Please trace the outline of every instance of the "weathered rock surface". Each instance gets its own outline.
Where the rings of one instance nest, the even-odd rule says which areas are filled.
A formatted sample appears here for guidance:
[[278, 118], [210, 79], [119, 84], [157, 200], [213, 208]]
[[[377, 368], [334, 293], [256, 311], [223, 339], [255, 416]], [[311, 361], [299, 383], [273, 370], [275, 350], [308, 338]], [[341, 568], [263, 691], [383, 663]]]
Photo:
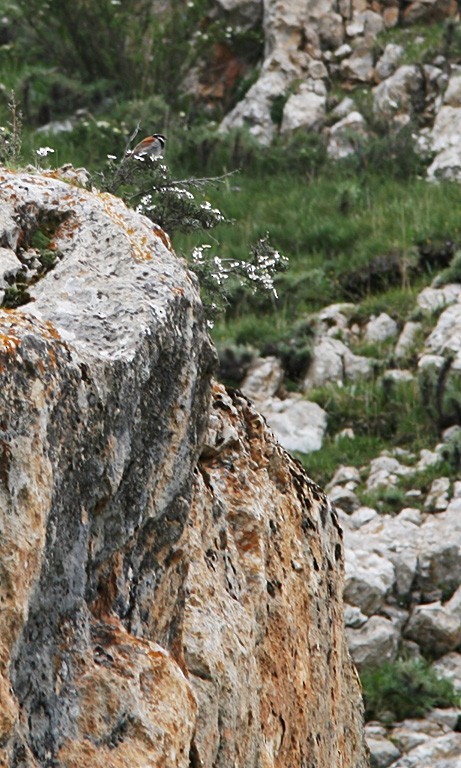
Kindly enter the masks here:
[[342, 617], [342, 544], [338, 520], [327, 499], [276, 442], [257, 413], [242, 396], [209, 387], [213, 355], [194, 279], [174, 256], [163, 233], [111, 196], [94, 194], [50, 177], [1, 173], [3, 241], [13, 248], [44, 224], [54, 222], [53, 242], [61, 254], [56, 266], [31, 288], [32, 300], [18, 310], [0, 311], [0, 505], [2, 537], [0, 547], [0, 700], [0, 765], [13, 768], [120, 766], [283, 768], [301, 765], [366, 767], [359, 688], [347, 650]]

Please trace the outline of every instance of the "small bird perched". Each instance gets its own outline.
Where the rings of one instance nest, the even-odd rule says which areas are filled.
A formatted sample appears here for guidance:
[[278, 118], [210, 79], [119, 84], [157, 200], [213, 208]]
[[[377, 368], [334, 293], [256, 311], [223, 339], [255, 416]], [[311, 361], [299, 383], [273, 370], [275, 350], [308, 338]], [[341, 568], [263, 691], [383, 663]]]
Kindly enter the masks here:
[[156, 158], [162, 156], [164, 150], [166, 138], [160, 134], [154, 134], [145, 138], [135, 146], [130, 155], [130, 156], [138, 159], [143, 157]]

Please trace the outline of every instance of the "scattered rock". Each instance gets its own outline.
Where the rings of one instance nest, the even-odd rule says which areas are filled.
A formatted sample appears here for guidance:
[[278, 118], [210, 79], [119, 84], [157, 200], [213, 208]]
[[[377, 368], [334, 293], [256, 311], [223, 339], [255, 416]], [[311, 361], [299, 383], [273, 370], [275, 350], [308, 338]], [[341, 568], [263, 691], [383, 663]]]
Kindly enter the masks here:
[[258, 402], [258, 407], [283, 447], [289, 451], [298, 451], [304, 453], [308, 453], [321, 449], [323, 438], [327, 424], [327, 416], [325, 411], [317, 404], [308, 401], [299, 396], [290, 396], [283, 400], [272, 398]]
[[395, 660], [399, 642], [400, 633], [391, 620], [381, 616], [376, 615], [370, 617], [362, 627], [354, 629], [350, 627], [346, 629], [350, 653], [359, 670], [365, 667], [379, 667], [383, 662]]
[[292, 94], [288, 99], [284, 107], [281, 131], [283, 133], [291, 132], [300, 128], [311, 130], [318, 130], [323, 124], [325, 116], [326, 106], [326, 93], [317, 93], [311, 88], [309, 83], [303, 83], [299, 88], [297, 93]]
[[244, 380], [241, 385], [241, 389], [244, 394], [252, 400], [259, 401], [276, 395], [283, 381], [284, 376], [284, 372], [279, 359], [275, 357], [271, 356], [270, 357], [258, 358], [250, 365]]
[[341, 62], [340, 71], [343, 78], [361, 82], [370, 82], [372, 75], [374, 62], [372, 49], [367, 45], [363, 45], [356, 48], [349, 57]]
[[370, 342], [380, 343], [385, 341], [390, 338], [397, 336], [398, 330], [397, 323], [390, 316], [383, 312], [377, 317], [370, 319], [365, 328], [365, 339]]
[[382, 55], [377, 62], [375, 68], [375, 77], [380, 81], [384, 80], [392, 75], [396, 69], [399, 61], [403, 55], [404, 51], [403, 46], [389, 43], [386, 46]]
[[334, 159], [340, 159], [348, 156], [356, 152], [358, 146], [367, 138], [366, 123], [362, 115], [358, 111], [353, 111], [336, 123], [330, 128], [329, 139], [327, 150], [329, 156]]
[[398, 120], [401, 125], [402, 115], [408, 120], [424, 106], [424, 77], [420, 67], [412, 65], [405, 65], [400, 67], [389, 77], [384, 80], [373, 89], [373, 110], [376, 118], [388, 123]]
[[359, 607], [362, 612], [369, 616], [378, 612], [382, 607], [394, 584], [395, 578], [395, 569], [390, 561], [375, 553], [354, 548], [347, 551], [345, 577], [344, 598], [347, 603]]
[[386, 768], [401, 756], [401, 751], [397, 748], [393, 742], [388, 739], [380, 737], [367, 737], [366, 740], [370, 752], [371, 764], [370, 762], [371, 768]]
[[412, 321], [407, 321], [404, 326], [402, 331], [398, 339], [394, 352], [394, 354], [397, 359], [401, 359], [414, 352], [415, 345], [415, 341], [421, 329], [421, 323]]
[[24, 266], [17, 257], [14, 251], [7, 248], [0, 247], [0, 289], [6, 288], [11, 280], [15, 278], [20, 271], [24, 270]]
[[303, 383], [304, 390], [308, 393], [309, 389], [322, 386], [329, 382], [336, 383], [343, 383], [347, 380], [355, 380], [362, 377], [367, 377], [372, 373], [373, 363], [371, 359], [353, 354], [341, 340], [325, 336], [321, 338], [314, 348], [310, 365]]
[[414, 608], [404, 632], [405, 636], [416, 641], [423, 651], [432, 655], [441, 656], [455, 649], [461, 641], [461, 586], [455, 593], [450, 600], [443, 604], [439, 601], [433, 603], [419, 605]]
[[429, 512], [439, 512], [447, 509], [449, 502], [450, 480], [446, 477], [440, 477], [433, 481], [425, 502], [425, 509]]

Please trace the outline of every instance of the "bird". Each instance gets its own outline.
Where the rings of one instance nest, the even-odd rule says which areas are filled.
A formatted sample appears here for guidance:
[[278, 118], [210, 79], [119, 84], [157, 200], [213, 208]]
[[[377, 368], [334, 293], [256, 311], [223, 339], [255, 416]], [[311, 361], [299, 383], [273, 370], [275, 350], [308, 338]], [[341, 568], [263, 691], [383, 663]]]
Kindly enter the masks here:
[[131, 152], [130, 156], [137, 159], [148, 157], [153, 159], [163, 155], [166, 139], [164, 135], [160, 134], [153, 134], [145, 138], [137, 144]]

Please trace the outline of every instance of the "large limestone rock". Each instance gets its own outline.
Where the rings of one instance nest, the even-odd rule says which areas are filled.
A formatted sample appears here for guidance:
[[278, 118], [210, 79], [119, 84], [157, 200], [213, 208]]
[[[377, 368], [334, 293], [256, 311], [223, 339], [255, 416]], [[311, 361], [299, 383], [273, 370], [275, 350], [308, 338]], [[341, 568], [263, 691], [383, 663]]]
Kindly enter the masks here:
[[[223, 131], [244, 126], [262, 143], [269, 144], [276, 132], [277, 127], [270, 115], [274, 98], [287, 96], [291, 84], [312, 74], [313, 63], [320, 58], [320, 27], [327, 38], [337, 34], [336, 4], [334, 0], [294, 0], [289, 3], [280, 3], [273, 0], [263, 0], [264, 18], [263, 25], [265, 45], [264, 58], [259, 77], [242, 99], [220, 124]], [[307, 120], [321, 126], [325, 103], [324, 94], [310, 92], [294, 99], [287, 109], [284, 130], [291, 130]], [[325, 26], [327, 17], [336, 22], [335, 31], [331, 33], [331, 23]]]
[[213, 355], [194, 278], [172, 254], [165, 234], [110, 195], [95, 194], [44, 175], [2, 173], [2, 242], [13, 250], [45, 223], [53, 228], [53, 245], [61, 253], [55, 267], [31, 287], [32, 300], [18, 310], [0, 311], [0, 513], [2, 537], [0, 543], [0, 766], [38, 768], [47, 766], [201, 768], [284, 768], [289, 765], [365, 766], [359, 686], [347, 652], [342, 615], [342, 544], [338, 520], [327, 499], [265, 429], [264, 421], [242, 396], [209, 387]]

